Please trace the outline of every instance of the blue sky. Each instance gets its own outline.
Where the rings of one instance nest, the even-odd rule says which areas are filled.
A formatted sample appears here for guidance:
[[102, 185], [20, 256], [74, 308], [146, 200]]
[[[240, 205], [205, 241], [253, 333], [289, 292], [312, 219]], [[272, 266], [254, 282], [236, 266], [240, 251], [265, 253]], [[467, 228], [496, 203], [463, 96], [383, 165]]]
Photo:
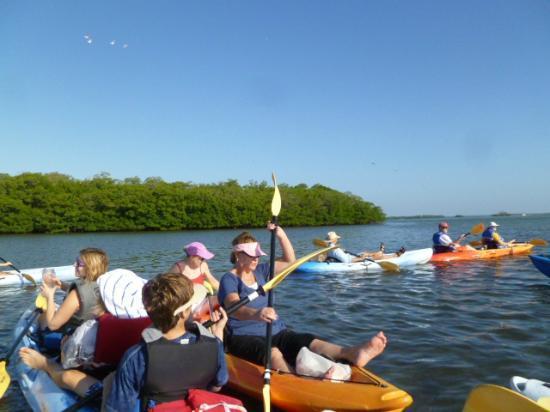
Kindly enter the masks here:
[[321, 184], [358, 195], [381, 206], [389, 215], [409, 215], [422, 213], [461, 214], [550, 211], [550, 165], [550, 2], [539, 0], [513, 1], [137, 1], [46, 1], [5, 0], [0, 2], [0, 132], [2, 147], [0, 171], [14, 175], [25, 171], [66, 173], [77, 178], [88, 178], [104, 170], [116, 178], [158, 176], [165, 180], [210, 183], [233, 179], [242, 182], [267, 180], [274, 170], [282, 183]]

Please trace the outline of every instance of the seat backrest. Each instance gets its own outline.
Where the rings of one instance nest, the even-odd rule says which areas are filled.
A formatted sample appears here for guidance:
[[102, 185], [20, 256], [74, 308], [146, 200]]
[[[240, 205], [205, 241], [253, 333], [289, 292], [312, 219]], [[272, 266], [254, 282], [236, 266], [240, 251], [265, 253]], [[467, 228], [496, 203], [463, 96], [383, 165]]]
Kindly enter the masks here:
[[110, 365], [117, 365], [120, 361], [126, 350], [140, 341], [142, 331], [152, 323], [149, 317], [132, 319], [124, 319], [118, 318], [109, 313], [106, 313], [98, 318], [98, 330], [96, 340], [96, 345], [94, 358], [94, 362], [101, 363], [106, 363]]

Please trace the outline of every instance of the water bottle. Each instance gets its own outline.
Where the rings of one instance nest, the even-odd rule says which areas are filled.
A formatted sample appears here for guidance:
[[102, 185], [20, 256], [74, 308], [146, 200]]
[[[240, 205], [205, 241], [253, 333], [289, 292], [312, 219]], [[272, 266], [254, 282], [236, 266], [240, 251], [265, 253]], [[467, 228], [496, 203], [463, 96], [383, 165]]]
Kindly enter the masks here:
[[42, 279], [45, 284], [50, 287], [53, 287], [55, 284], [56, 274], [55, 269], [51, 268], [44, 268], [42, 271]]

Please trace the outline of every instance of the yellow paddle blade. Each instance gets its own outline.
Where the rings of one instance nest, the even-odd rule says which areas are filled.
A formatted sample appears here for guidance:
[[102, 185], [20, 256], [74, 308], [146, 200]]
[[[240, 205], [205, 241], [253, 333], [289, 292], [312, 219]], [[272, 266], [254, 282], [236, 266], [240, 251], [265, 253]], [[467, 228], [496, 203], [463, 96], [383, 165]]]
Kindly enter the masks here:
[[532, 239], [527, 243], [529, 243], [535, 246], [548, 246], [548, 242], [546, 240], [542, 239]]
[[479, 223], [471, 228], [469, 232], [470, 234], [475, 235], [481, 234], [484, 230], [484, 226], [483, 223]]
[[10, 384], [11, 380], [11, 379], [6, 369], [6, 362], [7, 361], [4, 360], [0, 361], [0, 399], [1, 399], [7, 390]]
[[30, 275], [25, 273], [21, 273], [22, 276], [34, 286], [35, 286], [36, 288], [37, 284], [34, 278]]
[[291, 273], [297, 268], [304, 263], [313, 258], [323, 253], [325, 253], [337, 247], [336, 246], [332, 246], [321, 249], [315, 251], [298, 259], [278, 274], [270, 281], [266, 283], [263, 287], [264, 291], [267, 292], [275, 287], [287, 277]]
[[550, 397], [542, 397], [537, 400], [537, 403], [544, 408], [545, 408], [550, 411]]
[[35, 301], [35, 307], [44, 311], [47, 309], [48, 303], [47, 305], [47, 300], [43, 295], [39, 294], [38, 295]]
[[471, 391], [463, 408], [463, 412], [538, 412], [549, 411], [528, 398], [510, 389], [495, 385], [485, 384], [477, 387]]
[[375, 261], [375, 263], [376, 263], [382, 267], [385, 271], [395, 272], [399, 272], [401, 270], [400, 269], [399, 265], [393, 262], [385, 261]]
[[482, 246], [482, 241], [480, 240], [476, 240], [469, 242], [469, 245], [473, 247], [477, 247]]
[[315, 246], [320, 247], [326, 247], [330, 244], [328, 242], [320, 239], [315, 239], [312, 242]]
[[209, 295], [214, 295], [214, 290], [212, 285], [207, 281], [203, 281], [203, 285], [207, 290]]
[[263, 396], [264, 412], [269, 412], [270, 410], [271, 405], [270, 402], [270, 385], [268, 384], [264, 384], [262, 391]]
[[277, 184], [276, 177], [274, 173], [272, 173], [272, 178], [274, 186], [274, 192], [271, 207], [272, 215], [274, 216], [278, 216], [280, 212], [281, 208], [281, 198], [279, 190]]

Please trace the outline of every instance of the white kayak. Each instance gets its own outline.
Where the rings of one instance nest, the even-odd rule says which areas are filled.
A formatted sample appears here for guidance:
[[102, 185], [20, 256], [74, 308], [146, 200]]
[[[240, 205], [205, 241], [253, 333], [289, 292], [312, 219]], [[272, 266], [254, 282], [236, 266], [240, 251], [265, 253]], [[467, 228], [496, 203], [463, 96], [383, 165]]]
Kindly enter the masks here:
[[[31, 283], [17, 272], [18, 271], [12, 270], [6, 271], [2, 270], [5, 274], [0, 274], [0, 286], [19, 286], [28, 285]], [[56, 273], [57, 278], [63, 281], [68, 281], [76, 278], [75, 273], [75, 269], [73, 265], [65, 266], [53, 267]], [[21, 270], [22, 273], [30, 275], [38, 283], [42, 283], [42, 272], [43, 268], [35, 268], [33, 269], [27, 269]]]
[[[303, 264], [295, 271], [298, 273], [330, 273], [365, 272], [379, 272], [384, 270], [378, 263], [365, 260], [366, 261], [352, 263], [330, 262], [320, 262], [310, 261]], [[378, 262], [389, 262], [394, 263], [402, 267], [412, 266], [429, 262], [432, 256], [433, 252], [432, 248], [426, 248], [415, 250], [407, 251], [398, 257], [389, 257], [386, 259], [378, 260]]]
[[[72, 392], [59, 388], [49, 376], [46, 372], [30, 368], [24, 364], [18, 356], [19, 348], [24, 347], [29, 347], [36, 350], [40, 350], [37, 345], [29, 336], [35, 331], [38, 325], [36, 320], [27, 334], [22, 340], [17, 350], [14, 355], [16, 359], [14, 370], [13, 378], [17, 379], [20, 388], [30, 408], [35, 412], [55, 412], [62, 411], [71, 406], [80, 399], [77, 395]], [[34, 308], [25, 311], [19, 320], [13, 332], [13, 338], [15, 339], [28, 323]], [[95, 407], [84, 406], [78, 411], [98, 411]]]
[[538, 403], [550, 409], [550, 383], [546, 382], [536, 379], [530, 379], [519, 376], [512, 376], [510, 383], [511, 388], [516, 391]]

